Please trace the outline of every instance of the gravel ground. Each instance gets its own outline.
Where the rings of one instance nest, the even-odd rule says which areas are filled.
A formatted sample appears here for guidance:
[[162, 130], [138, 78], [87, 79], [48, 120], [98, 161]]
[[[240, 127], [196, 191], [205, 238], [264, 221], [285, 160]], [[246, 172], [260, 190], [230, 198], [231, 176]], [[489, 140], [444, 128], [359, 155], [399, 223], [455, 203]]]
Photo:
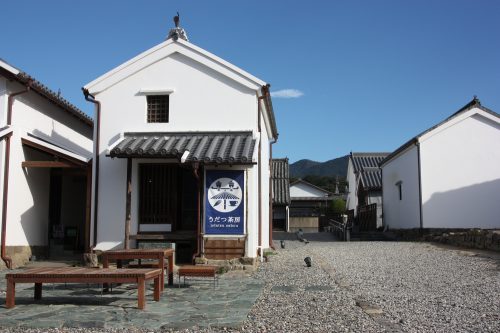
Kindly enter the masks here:
[[[500, 332], [500, 256], [486, 258], [467, 251], [445, 249], [424, 243], [358, 242], [345, 243], [335, 242], [313, 242], [306, 244], [295, 241], [286, 241], [286, 249], [279, 249], [275, 255], [256, 272], [255, 276], [266, 281], [264, 291], [252, 309], [244, 326], [237, 330], [220, 328], [183, 330], [179, 332], [394, 332]], [[118, 332], [117, 330], [66, 329], [62, 330], [17, 330], [24, 332], [79, 332], [83, 333]], [[312, 257], [312, 267], [307, 268], [303, 260], [307, 256]], [[137, 330], [128, 330], [128, 332], [149, 332]]]

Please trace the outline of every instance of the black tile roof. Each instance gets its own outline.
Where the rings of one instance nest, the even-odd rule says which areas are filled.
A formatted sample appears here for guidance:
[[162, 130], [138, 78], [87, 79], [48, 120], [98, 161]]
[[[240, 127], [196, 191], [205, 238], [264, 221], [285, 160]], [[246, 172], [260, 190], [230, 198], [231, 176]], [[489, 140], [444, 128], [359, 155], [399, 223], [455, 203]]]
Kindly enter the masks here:
[[241, 164], [255, 164], [252, 159], [256, 145], [256, 139], [253, 138], [252, 132], [179, 132], [171, 133], [165, 132], [163, 133], [125, 133], [123, 138], [110, 152], [110, 157], [126, 158], [130, 157], [141, 158], [181, 158], [185, 151], [190, 151], [185, 162], [201, 162], [205, 164], [224, 164], [228, 165]]
[[390, 154], [385, 152], [383, 153], [351, 153], [351, 158], [354, 168], [354, 172], [358, 173], [362, 171], [366, 168], [378, 168], [380, 162]]
[[361, 183], [364, 189], [367, 190], [374, 190], [381, 189], [382, 187], [382, 175], [381, 170], [377, 168], [378, 169], [367, 169], [363, 170], [360, 174], [361, 179]]
[[387, 157], [389, 153], [371, 153], [351, 153], [350, 157], [354, 168], [354, 172], [358, 174], [362, 185], [365, 190], [377, 190], [382, 188], [382, 176], [381, 171], [379, 167], [379, 163]]
[[272, 199], [274, 205], [290, 205], [290, 193], [289, 170], [289, 165], [288, 158], [281, 159], [272, 159], [271, 164]]
[[93, 119], [87, 115], [82, 111], [59, 94], [53, 91], [36, 79], [24, 72], [20, 72], [16, 77], [19, 82], [25, 85], [30, 84], [30, 87], [39, 94], [57, 105], [86, 124], [92, 127], [93, 125]]
[[[0, 75], [4, 76], [10, 80], [15, 80], [24, 85], [27, 86], [29, 85], [32, 90], [60, 107], [65, 111], [69, 113], [77, 118], [86, 124], [91, 127], [93, 126], [93, 119], [87, 115], [82, 111], [74, 105], [61, 96], [60, 94], [53, 91], [36, 79], [28, 74], [22, 71], [20, 71], [16, 74], [5, 68], [0, 65]], [[0, 58], [1, 61], [6, 63], [8, 63], [4, 61]]]

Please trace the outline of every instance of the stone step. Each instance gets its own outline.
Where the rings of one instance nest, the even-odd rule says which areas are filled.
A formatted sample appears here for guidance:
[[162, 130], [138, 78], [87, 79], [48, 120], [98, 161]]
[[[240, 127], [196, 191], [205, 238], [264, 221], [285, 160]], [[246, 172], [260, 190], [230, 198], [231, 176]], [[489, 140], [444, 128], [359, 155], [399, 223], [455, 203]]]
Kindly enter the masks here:
[[376, 232], [352, 232], [350, 236], [350, 240], [353, 241], [391, 241], [395, 240], [395, 236], [391, 233], [386, 232], [384, 233], [374, 231]]

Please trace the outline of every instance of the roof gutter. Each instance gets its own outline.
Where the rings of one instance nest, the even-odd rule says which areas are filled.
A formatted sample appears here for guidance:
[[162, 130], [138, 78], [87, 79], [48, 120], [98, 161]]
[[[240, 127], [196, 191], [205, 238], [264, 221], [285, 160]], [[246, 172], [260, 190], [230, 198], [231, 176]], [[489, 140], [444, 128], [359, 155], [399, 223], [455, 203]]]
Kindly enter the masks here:
[[[263, 99], [270, 119], [270, 123], [273, 139], [270, 143], [269, 148], [270, 148], [269, 165], [270, 172], [269, 177], [269, 216], [268, 220], [269, 226], [269, 244], [270, 248], [275, 249], [273, 245], [272, 236], [272, 223], [273, 219], [272, 198], [271, 178], [272, 170], [272, 146], [277, 140], [279, 135], [277, 129], [271, 97], [270, 90], [270, 84], [267, 84], [261, 87], [261, 92], [262, 96], [258, 99]], [[260, 189], [261, 175], [261, 171], [259, 167], [259, 197], [261, 197]], [[261, 226], [259, 223], [259, 246], [261, 246]], [[260, 103], [258, 104], [259, 114], [259, 132], [261, 132], [260, 115]], [[261, 161], [260, 150], [260, 140], [259, 143], [259, 166]], [[260, 204], [259, 207], [259, 216], [261, 216], [260, 209]]]
[[[6, 242], [7, 220], [8, 199], [9, 181], [10, 150], [10, 140], [12, 135], [11, 131], [5, 138], [6, 145], [5, 149], [4, 166], [3, 192], [2, 213], [2, 224], [1, 228], [2, 232], [1, 239], [1, 258], [5, 264], [8, 269], [12, 269], [12, 260], [6, 253]], [[31, 81], [27, 81], [26, 85], [24, 90], [12, 94], [8, 97], [7, 120], [7, 126], [10, 126], [12, 122], [12, 110], [14, 99], [14, 97], [28, 92], [31, 88]]]
[[422, 187], [421, 166], [421, 148], [420, 143], [417, 138], [414, 143], [417, 149], [418, 167], [419, 197], [419, 205], [420, 225], [420, 230], [424, 229], [423, 228], [423, 217], [422, 196]]
[[266, 106], [270, 120], [271, 124], [270, 124], [273, 137], [276, 141], [277, 141], [279, 133], [278, 132], [272, 103], [270, 91], [270, 84], [265, 85], [261, 87], [261, 92], [262, 96], [260, 98], [264, 99], [264, 102]]
[[269, 172], [269, 245], [271, 249], [275, 250], [275, 248], [273, 244], [273, 206], [272, 201], [273, 203], [272, 196], [272, 182], [271, 177], [273, 173], [272, 164], [272, 145], [276, 143], [277, 139], [274, 139], [274, 140], [270, 142], [269, 146], [270, 150], [269, 165], [270, 174]]
[[94, 155], [95, 165], [94, 176], [95, 174], [94, 183], [94, 210], [93, 237], [93, 243], [91, 248], [96, 246], [97, 242], [97, 231], [98, 205], [98, 201], [99, 169], [99, 158], [100, 136], [100, 130], [101, 108], [101, 103], [95, 99], [95, 97], [87, 90], [89, 89], [82, 88], [83, 93], [86, 101], [93, 103], [96, 107], [96, 112], [95, 135], [94, 139], [95, 143], [94, 148]]

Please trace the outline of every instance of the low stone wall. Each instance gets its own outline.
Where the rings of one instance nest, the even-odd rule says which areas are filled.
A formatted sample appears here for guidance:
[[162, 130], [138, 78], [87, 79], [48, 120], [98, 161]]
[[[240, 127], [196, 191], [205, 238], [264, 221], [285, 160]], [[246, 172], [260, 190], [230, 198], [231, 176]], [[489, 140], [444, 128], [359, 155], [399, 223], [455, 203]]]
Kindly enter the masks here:
[[463, 247], [490, 250], [500, 252], [500, 230], [468, 229], [402, 229], [398, 230], [391, 230], [392, 233], [396, 234], [399, 240], [414, 241], [423, 241], [436, 242], [451, 245]]
[[[45, 246], [6, 246], [6, 252], [7, 256], [11, 258], [12, 262], [13, 268], [24, 266], [30, 259], [33, 255], [39, 258], [47, 257], [47, 252], [48, 248]], [[0, 269], [5, 269], [6, 267], [4, 262], [0, 259]]]
[[289, 232], [295, 232], [299, 230], [299, 229], [303, 229], [301, 230], [306, 233], [311, 232], [318, 232], [319, 230], [319, 218], [317, 217], [290, 217], [289, 222]]

